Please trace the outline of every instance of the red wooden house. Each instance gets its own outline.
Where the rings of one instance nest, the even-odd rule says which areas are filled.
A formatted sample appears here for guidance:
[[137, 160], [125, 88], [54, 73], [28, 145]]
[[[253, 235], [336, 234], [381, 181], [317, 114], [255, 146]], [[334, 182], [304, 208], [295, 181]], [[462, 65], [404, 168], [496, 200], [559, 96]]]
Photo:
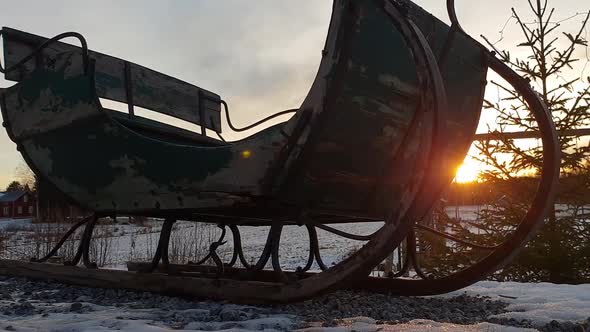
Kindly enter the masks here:
[[32, 218], [36, 216], [36, 199], [30, 192], [18, 190], [16, 191], [4, 192], [0, 192], [0, 218], [10, 218], [14, 219], [21, 218]]

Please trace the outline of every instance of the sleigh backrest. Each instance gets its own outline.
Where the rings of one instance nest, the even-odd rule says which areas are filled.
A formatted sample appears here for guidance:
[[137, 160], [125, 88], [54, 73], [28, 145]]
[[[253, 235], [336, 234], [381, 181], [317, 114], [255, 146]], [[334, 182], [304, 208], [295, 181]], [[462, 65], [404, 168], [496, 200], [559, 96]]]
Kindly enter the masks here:
[[[190, 122], [201, 126], [203, 133], [205, 128], [221, 132], [221, 100], [219, 95], [196, 86], [150, 69], [115, 57], [96, 52], [90, 50], [89, 57], [95, 60], [95, 78], [96, 90], [99, 97], [144, 108]], [[4, 57], [5, 67], [9, 68], [30, 54], [47, 39], [39, 36], [5, 27], [1, 30], [4, 41]], [[56, 42], [47, 47], [36, 57], [13, 71], [6, 73], [5, 78], [12, 81], [20, 81], [27, 77], [39, 64], [43, 64], [50, 56], [66, 51], [81, 50], [80, 47], [60, 42]]]

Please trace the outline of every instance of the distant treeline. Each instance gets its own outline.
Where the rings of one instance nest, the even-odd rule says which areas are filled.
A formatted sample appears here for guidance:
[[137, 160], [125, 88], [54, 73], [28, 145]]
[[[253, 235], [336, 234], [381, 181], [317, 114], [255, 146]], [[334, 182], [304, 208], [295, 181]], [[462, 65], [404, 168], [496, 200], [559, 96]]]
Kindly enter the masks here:
[[[520, 189], [530, 188], [533, 194], [539, 182], [539, 178], [531, 177], [517, 177], [510, 179], [478, 182], [458, 183], [452, 183], [445, 192], [442, 197], [446, 205], [478, 205], [491, 204], [503, 199], [511, 193], [524, 192]], [[560, 177], [560, 188], [569, 188], [565, 191], [558, 192], [557, 203], [570, 203], [585, 199], [589, 193], [590, 184], [587, 175], [570, 175]]]

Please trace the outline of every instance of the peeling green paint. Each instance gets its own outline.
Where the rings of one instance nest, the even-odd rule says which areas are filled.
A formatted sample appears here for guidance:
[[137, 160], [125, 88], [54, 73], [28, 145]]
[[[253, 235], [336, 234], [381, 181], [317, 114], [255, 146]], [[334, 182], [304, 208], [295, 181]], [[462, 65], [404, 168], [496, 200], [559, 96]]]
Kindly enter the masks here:
[[[7, 107], [6, 112], [11, 120], [8, 124], [15, 140], [22, 145], [26, 156], [34, 165], [34, 169], [84, 206], [99, 210], [113, 210], [177, 209], [198, 207], [201, 193], [215, 191], [260, 193], [260, 184], [269, 160], [275, 157], [276, 151], [281, 145], [275, 143], [284, 141], [277, 126], [270, 128], [239, 144], [214, 146], [202, 146], [197, 142], [189, 144], [180, 144], [162, 139], [151, 138], [129, 129], [103, 111], [93, 91], [92, 73], [85, 75], [77, 66], [79, 61], [70, 61], [68, 57], [60, 56], [50, 61], [58, 65], [36, 70], [24, 81], [7, 90]], [[53, 113], [40, 123], [38, 118], [48, 111]], [[246, 150], [251, 151], [249, 158], [244, 159], [241, 154]]]

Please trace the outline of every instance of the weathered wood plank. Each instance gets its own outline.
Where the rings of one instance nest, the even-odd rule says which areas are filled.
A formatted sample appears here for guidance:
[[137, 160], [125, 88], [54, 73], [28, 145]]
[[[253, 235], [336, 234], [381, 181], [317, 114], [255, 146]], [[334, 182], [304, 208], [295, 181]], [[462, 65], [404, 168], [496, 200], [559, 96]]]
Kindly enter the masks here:
[[[161, 265], [158, 272], [152, 273], [137, 273], [139, 269], [147, 267], [149, 263], [131, 262], [127, 264], [129, 271], [101, 269], [91, 269], [46, 263], [34, 263], [10, 260], [0, 260], [0, 275], [27, 278], [37, 280], [52, 280], [68, 284], [94, 288], [117, 289], [125, 289], [133, 291], [149, 292], [175, 296], [215, 299], [221, 299], [239, 303], [254, 303], [283, 302], [278, 295], [281, 287], [286, 285], [274, 281], [277, 276], [274, 271], [264, 270], [249, 274], [250, 280], [239, 278], [247, 272], [242, 268], [226, 268], [227, 277], [223, 279], [215, 278], [214, 273], [215, 267], [208, 266], [170, 265], [173, 273], [169, 274], [162, 273]], [[391, 279], [376, 277], [362, 277], [340, 285], [342, 288], [383, 293], [389, 293]], [[285, 272], [289, 279], [296, 280], [295, 272]], [[306, 277], [316, 274], [307, 272]]]
[[227, 145], [226, 143], [188, 130], [176, 127], [160, 122], [139, 116], [134, 116], [131, 118], [124, 113], [104, 108], [105, 112], [106, 111], [113, 117], [126, 126], [143, 135], [157, 139], [164, 139], [170, 142], [174, 142], [180, 144], [197, 144], [203, 146], [218, 146]]
[[[96, 69], [95, 78], [97, 94], [103, 98], [125, 103], [131, 100], [135, 106], [141, 107], [178, 118], [193, 123], [203, 125], [207, 128], [221, 131], [221, 113], [220, 96], [214, 93], [177, 79], [142, 66], [127, 62], [121, 59], [96, 52], [90, 50], [90, 57], [96, 60]], [[10, 67], [28, 55], [39, 45], [47, 39], [39, 36], [8, 28], [3, 28], [5, 67]], [[69, 44], [58, 42], [43, 50], [43, 57], [27, 62], [21, 69], [10, 72], [5, 75], [6, 80], [20, 81], [35, 69], [36, 63], [52, 55], [66, 51], [71, 51], [81, 48]], [[131, 79], [130, 85], [132, 97], [128, 95], [126, 77]], [[130, 74], [126, 76], [126, 62]]]
[[121, 289], [144, 292], [151, 292], [175, 296], [192, 297], [212, 299], [222, 299], [234, 302], [260, 303], [269, 302], [281, 302], [280, 293], [281, 284], [277, 283], [253, 281], [240, 281], [236, 280], [176, 275], [170, 275], [158, 273], [140, 273], [117, 270], [91, 269], [44, 263], [34, 263], [10, 260], [0, 260], [0, 275], [19, 277], [24, 277], [37, 280], [53, 280], [69, 284], [94, 288]]
[[[243, 268], [229, 267], [224, 267], [224, 278], [229, 278], [237, 280], [243, 280], [267, 282], [276, 282], [280, 281], [278, 274], [272, 270], [250, 271]], [[198, 274], [213, 276], [215, 276], [217, 269], [215, 266], [203, 265], [177, 264], [169, 264], [167, 272], [172, 275], [180, 274], [187, 276]], [[128, 262], [127, 267], [128, 271], [136, 272], [147, 269], [151, 266], [151, 263], [133, 262]], [[284, 273], [289, 279], [296, 280], [316, 274], [312, 272], [296, 273], [292, 271], [284, 271]], [[157, 271], [161, 273], [166, 273], [166, 271], [162, 265], [159, 265]]]

